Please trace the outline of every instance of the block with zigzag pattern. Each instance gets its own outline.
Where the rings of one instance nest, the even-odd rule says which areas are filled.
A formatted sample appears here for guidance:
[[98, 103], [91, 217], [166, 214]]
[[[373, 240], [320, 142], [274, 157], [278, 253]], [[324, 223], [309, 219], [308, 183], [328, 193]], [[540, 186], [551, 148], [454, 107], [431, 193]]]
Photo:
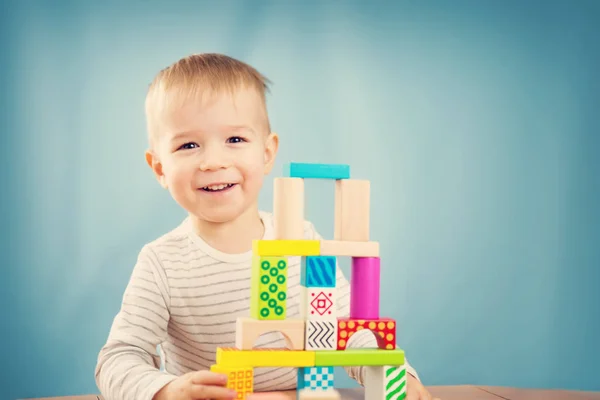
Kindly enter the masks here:
[[336, 319], [328, 320], [310, 320], [306, 320], [305, 350], [321, 351], [324, 350], [336, 350], [337, 346], [337, 334], [338, 324]]

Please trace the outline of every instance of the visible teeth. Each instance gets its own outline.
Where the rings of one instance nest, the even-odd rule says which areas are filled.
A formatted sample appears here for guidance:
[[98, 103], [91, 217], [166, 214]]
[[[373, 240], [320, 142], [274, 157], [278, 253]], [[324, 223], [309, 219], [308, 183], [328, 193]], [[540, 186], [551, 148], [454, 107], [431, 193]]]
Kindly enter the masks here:
[[208, 190], [215, 191], [221, 190], [226, 188], [232, 186], [232, 184], [221, 184], [219, 185], [210, 185], [212, 186], [203, 187], [204, 190]]

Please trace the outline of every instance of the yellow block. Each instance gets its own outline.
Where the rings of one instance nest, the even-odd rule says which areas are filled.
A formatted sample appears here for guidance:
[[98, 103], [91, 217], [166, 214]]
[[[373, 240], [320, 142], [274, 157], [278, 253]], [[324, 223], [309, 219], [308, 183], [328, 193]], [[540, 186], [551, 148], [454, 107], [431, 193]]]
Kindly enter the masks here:
[[280, 349], [264, 349], [242, 350], [234, 348], [228, 348], [218, 347], [216, 355], [216, 362], [219, 366], [228, 367], [295, 367], [294, 368], [315, 366], [315, 351], [294, 350]]
[[320, 240], [255, 240], [253, 243], [253, 252], [255, 256], [313, 256], [320, 255]]
[[227, 388], [235, 390], [237, 394], [236, 400], [245, 400], [247, 395], [253, 392], [253, 369], [250, 367], [230, 367], [219, 365], [212, 365], [209, 371], [227, 375]]

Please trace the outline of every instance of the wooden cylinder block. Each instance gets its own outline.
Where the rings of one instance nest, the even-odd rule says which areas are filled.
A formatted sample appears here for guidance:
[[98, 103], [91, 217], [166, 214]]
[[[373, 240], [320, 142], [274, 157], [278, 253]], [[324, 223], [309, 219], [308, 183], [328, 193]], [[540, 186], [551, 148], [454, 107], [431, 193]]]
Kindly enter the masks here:
[[379, 319], [380, 294], [380, 257], [352, 257], [351, 275], [350, 318], [357, 319]]

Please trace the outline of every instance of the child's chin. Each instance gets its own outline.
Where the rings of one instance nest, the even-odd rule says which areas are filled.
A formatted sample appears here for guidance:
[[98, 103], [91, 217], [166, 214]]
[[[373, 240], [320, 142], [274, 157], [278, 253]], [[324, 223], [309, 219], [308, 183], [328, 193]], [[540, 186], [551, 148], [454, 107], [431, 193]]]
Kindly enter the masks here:
[[234, 220], [240, 216], [244, 212], [241, 209], [232, 207], [225, 207], [221, 209], [211, 210], [205, 210], [197, 216], [198, 218], [207, 222], [214, 223], [225, 223], [230, 222]]

